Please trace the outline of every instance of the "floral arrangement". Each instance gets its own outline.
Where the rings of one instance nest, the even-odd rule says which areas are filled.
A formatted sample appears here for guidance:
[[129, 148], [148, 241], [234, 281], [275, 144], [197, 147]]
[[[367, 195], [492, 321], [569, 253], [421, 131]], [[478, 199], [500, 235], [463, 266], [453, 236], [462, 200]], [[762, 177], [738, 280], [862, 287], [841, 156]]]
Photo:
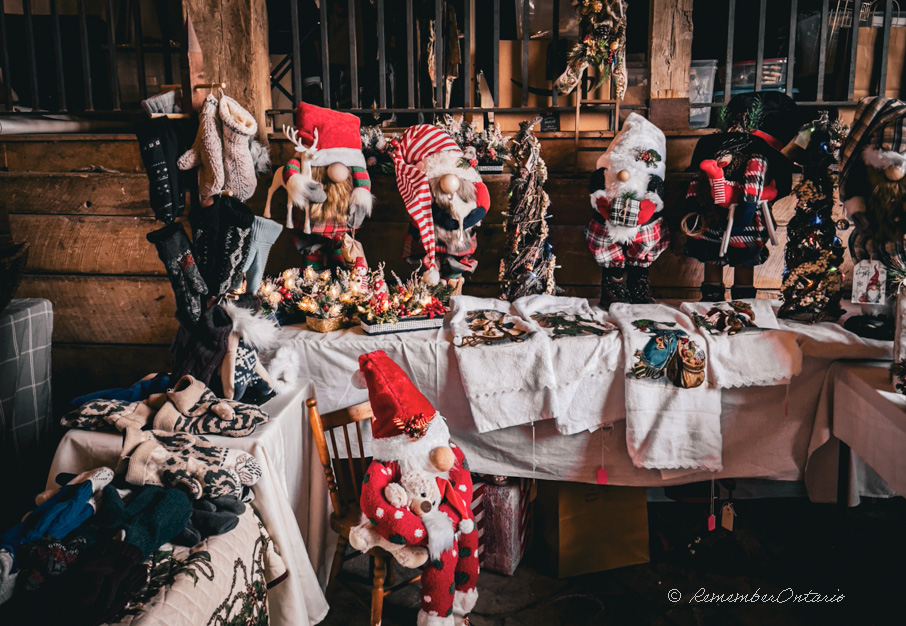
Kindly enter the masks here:
[[394, 173], [394, 167], [392, 159], [393, 143], [393, 137], [385, 135], [379, 126], [363, 126], [360, 130], [362, 145], [362, 151], [366, 159], [366, 164], [368, 168], [376, 168], [377, 171], [390, 174]]
[[449, 115], [445, 115], [443, 121], [437, 123], [438, 127], [450, 135], [465, 154], [463, 167], [481, 165], [501, 165], [512, 158], [509, 144], [511, 136], [504, 136], [498, 124], [481, 131], [462, 116], [455, 119]]
[[[448, 302], [453, 290], [452, 286], [442, 282], [435, 286], [428, 285], [415, 274], [404, 283], [395, 273], [391, 273], [398, 284], [393, 288], [373, 292], [367, 300], [357, 306], [359, 316], [362, 321], [369, 324], [390, 324], [398, 322], [403, 319], [424, 316], [432, 319], [438, 316], [443, 316], [447, 310], [445, 303]], [[382, 266], [379, 271], [381, 280], [383, 280]]]
[[627, 82], [625, 65], [626, 11], [626, 0], [580, 0], [575, 3], [580, 32], [585, 35], [573, 48], [568, 55], [567, 68], [554, 84], [561, 94], [569, 94], [579, 85], [583, 72], [590, 67], [594, 68], [598, 74], [597, 89], [606, 79], [613, 77], [615, 84], [616, 99], [623, 100]]

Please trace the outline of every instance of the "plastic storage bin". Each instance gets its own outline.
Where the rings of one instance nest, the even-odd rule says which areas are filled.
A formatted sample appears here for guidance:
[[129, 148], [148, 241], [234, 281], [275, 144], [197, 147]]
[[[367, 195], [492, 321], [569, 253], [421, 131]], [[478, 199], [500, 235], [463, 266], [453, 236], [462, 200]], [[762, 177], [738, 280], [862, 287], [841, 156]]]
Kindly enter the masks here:
[[[706, 59], [708, 60], [693, 60], [691, 63], [689, 79], [689, 93], [690, 103], [712, 103], [717, 65], [717, 60]], [[690, 110], [690, 126], [696, 128], [703, 128], [709, 126], [711, 107], [698, 107], [692, 106]]]
[[[762, 80], [762, 86], [767, 88], [784, 86], [786, 82], [788, 59], [784, 58], [763, 59]], [[754, 90], [756, 74], [756, 61], [733, 63], [731, 75], [731, 87], [732, 91], [741, 90]], [[718, 77], [721, 85], [725, 90], [725, 65], [719, 69]]]

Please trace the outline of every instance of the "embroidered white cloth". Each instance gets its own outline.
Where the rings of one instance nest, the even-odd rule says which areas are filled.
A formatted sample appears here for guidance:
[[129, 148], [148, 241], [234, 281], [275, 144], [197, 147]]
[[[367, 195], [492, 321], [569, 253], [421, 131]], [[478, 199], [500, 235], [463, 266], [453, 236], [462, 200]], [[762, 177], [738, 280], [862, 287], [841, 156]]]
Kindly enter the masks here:
[[717, 388], [754, 387], [783, 384], [802, 371], [802, 352], [795, 333], [781, 330], [769, 300], [744, 299], [726, 302], [684, 302], [679, 309], [691, 317], [707, 344], [709, 381]]
[[550, 418], [551, 395], [556, 383], [553, 372], [550, 342], [535, 322], [518, 317], [509, 302], [496, 299], [458, 296], [451, 299], [452, 315], [450, 320], [456, 357], [459, 364], [464, 389], [469, 400], [476, 428], [481, 433]]
[[[650, 469], [698, 469], [717, 472], [722, 469], [722, 439], [720, 426], [721, 392], [705, 380], [695, 388], [683, 388], [675, 385], [668, 376], [670, 355], [677, 350], [698, 353], [695, 362], [700, 363], [706, 358], [704, 340], [696, 331], [689, 317], [665, 305], [634, 305], [617, 303], [610, 306], [609, 314], [622, 332], [625, 361], [625, 391], [627, 448], [635, 466]], [[640, 378], [634, 372], [643, 373]]]
[[600, 309], [593, 309], [585, 299], [540, 294], [522, 297], [513, 303], [515, 309], [524, 319], [534, 321], [551, 343], [552, 363], [556, 386], [552, 396], [551, 410], [560, 434], [570, 435], [587, 430], [594, 430], [605, 424], [623, 419], [625, 415], [622, 399], [622, 389], [613, 390], [614, 384], [622, 386], [622, 376], [616, 376], [622, 354], [622, 340], [619, 332]]

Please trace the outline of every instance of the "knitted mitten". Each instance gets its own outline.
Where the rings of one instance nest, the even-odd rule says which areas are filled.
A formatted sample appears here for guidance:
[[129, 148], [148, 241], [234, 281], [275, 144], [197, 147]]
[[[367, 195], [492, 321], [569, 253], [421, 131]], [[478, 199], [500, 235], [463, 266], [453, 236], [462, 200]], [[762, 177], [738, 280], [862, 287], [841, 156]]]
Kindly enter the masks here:
[[157, 219], [165, 223], [170, 223], [183, 212], [185, 204], [184, 195], [181, 190], [178, 170], [176, 166], [179, 142], [176, 130], [171, 120], [165, 117], [143, 120], [135, 125], [134, 129], [139, 143], [140, 153], [149, 181], [149, 197], [151, 207]]
[[64, 541], [56, 538], [45, 538], [35, 542], [21, 546], [17, 554], [22, 580], [21, 584], [25, 590], [32, 591], [38, 589], [49, 579], [57, 577], [69, 572], [76, 561], [82, 553], [87, 544], [85, 539], [78, 536]]
[[234, 198], [219, 195], [215, 200], [214, 207], [219, 207], [220, 215], [220, 226], [218, 230], [216, 247], [211, 264], [210, 280], [208, 283], [209, 295], [222, 296], [230, 291], [248, 254], [251, 241], [251, 229], [255, 216], [246, 205]]
[[283, 230], [282, 224], [256, 215], [251, 228], [251, 238], [249, 251], [242, 269], [246, 276], [246, 293], [257, 293], [264, 271], [270, 250]]
[[191, 375], [204, 384], [209, 384], [215, 373], [219, 371], [227, 347], [227, 343], [233, 327], [232, 319], [222, 306], [215, 305], [205, 311], [198, 323], [190, 329], [180, 325], [171, 349], [174, 356], [171, 380], [176, 381], [186, 375]]
[[216, 498], [196, 500], [192, 503], [193, 509], [191, 519], [184, 529], [171, 542], [175, 544], [190, 547], [211, 536], [221, 535], [227, 533], [238, 525], [239, 517], [245, 510], [245, 504], [237, 498], [229, 496], [223, 496]]
[[[146, 558], [156, 551], [160, 546], [174, 538], [187, 525], [192, 513], [192, 502], [184, 492], [173, 489], [160, 489], [153, 487], [146, 487], [129, 503], [130, 519], [121, 526], [125, 531], [125, 541], [139, 548]], [[149, 489], [153, 492], [146, 497], [142, 498]]]
[[170, 433], [154, 430], [146, 431], [130, 428], [126, 430], [120, 463], [126, 465], [125, 481], [137, 485], [154, 485], [181, 489], [194, 499], [227, 495], [241, 498], [243, 485], [254, 485], [262, 474], [260, 465], [254, 457], [243, 451], [215, 446], [203, 438], [182, 432]]
[[193, 147], [181, 156], [178, 161], [179, 170], [187, 170], [201, 166], [198, 174], [199, 180], [199, 195], [202, 200], [211, 197], [223, 190], [225, 178], [223, 163], [223, 149], [221, 123], [218, 113], [218, 102], [216, 98], [209, 94], [204, 101], [200, 114], [199, 127]]
[[182, 112], [180, 101], [182, 94], [181, 90], [175, 89], [152, 96], [141, 102], [143, 109], [149, 114], [157, 114], [180, 113]]
[[219, 398], [202, 383], [191, 376], [184, 376], [167, 394], [167, 401], [156, 414], [153, 421], [153, 429], [174, 432], [188, 432], [194, 434], [214, 434], [237, 437], [245, 436], [253, 433], [257, 425], [268, 421], [268, 415], [256, 406]]
[[173, 223], [159, 230], [148, 233], [146, 237], [149, 242], [155, 245], [159, 256], [165, 267], [175, 295], [177, 311], [176, 315], [179, 320], [190, 326], [195, 324], [201, 316], [203, 309], [202, 297], [207, 293], [207, 287], [196, 265], [189, 240], [181, 224]]
[[61, 424], [66, 427], [92, 431], [109, 432], [121, 431], [130, 426], [141, 428], [147, 425], [156, 411], [145, 402], [130, 402], [119, 400], [98, 399], [87, 402], [77, 409], [68, 413], [61, 418]]
[[[221, 224], [219, 207], [216, 203], [205, 206], [193, 206], [189, 213], [189, 221], [191, 225], [194, 256], [197, 266], [206, 285], [210, 285], [214, 281], [212, 277], [217, 271], [215, 264], [218, 254], [217, 246]], [[215, 196], [215, 200], [220, 198]]]
[[257, 132], [257, 124], [253, 116], [235, 100], [227, 96], [222, 96], [220, 100], [219, 111], [223, 132], [224, 182], [224, 190], [232, 192], [233, 196], [243, 202], [253, 195], [257, 185], [256, 166], [251, 150], [250, 140]]

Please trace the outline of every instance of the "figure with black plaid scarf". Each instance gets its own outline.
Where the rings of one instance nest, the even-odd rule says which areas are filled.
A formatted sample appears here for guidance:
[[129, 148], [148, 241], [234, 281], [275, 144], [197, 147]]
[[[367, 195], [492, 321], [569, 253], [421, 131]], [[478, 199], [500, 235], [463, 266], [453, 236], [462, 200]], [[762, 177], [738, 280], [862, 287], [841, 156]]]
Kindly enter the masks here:
[[766, 243], [777, 244], [771, 207], [774, 200], [790, 194], [792, 179], [792, 165], [781, 151], [799, 130], [796, 105], [792, 99], [780, 92], [754, 92], [735, 95], [719, 114], [724, 132], [701, 138], [696, 146], [689, 170], [699, 174], [689, 185], [685, 203], [685, 215], [680, 226], [687, 238], [683, 249], [686, 255], [705, 264], [704, 279], [701, 289], [703, 302], [724, 300], [723, 267], [728, 265], [734, 268], [734, 281], [731, 291], [732, 299], [755, 298], [754, 268], [764, 263], [770, 254]]
[[631, 113], [605, 153], [599, 158], [590, 181], [590, 194], [593, 217], [584, 231], [588, 246], [602, 270], [602, 294], [600, 304], [605, 309], [615, 302], [629, 302], [635, 304], [649, 304], [654, 302], [651, 297], [648, 276], [650, 266], [669, 244], [669, 233], [661, 216], [663, 205], [662, 198], [666, 156], [666, 140], [662, 131], [637, 113]]

